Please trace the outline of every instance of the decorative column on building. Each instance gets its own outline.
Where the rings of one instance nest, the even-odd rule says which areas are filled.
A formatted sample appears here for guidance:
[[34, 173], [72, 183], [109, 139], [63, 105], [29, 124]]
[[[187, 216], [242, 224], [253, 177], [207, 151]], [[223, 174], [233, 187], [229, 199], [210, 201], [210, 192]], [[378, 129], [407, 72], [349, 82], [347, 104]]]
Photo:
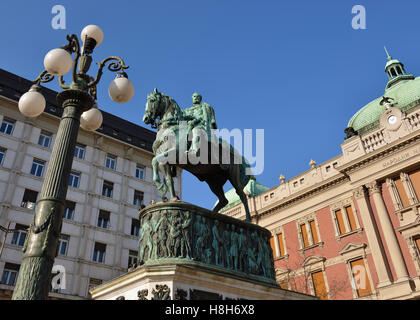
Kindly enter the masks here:
[[368, 200], [366, 196], [365, 188], [361, 186], [355, 190], [353, 194], [357, 202], [360, 213], [366, 233], [367, 238], [378, 276], [379, 281], [378, 288], [381, 287], [386, 286], [391, 284], [390, 277], [387, 266], [385, 260], [385, 256], [381, 247], [379, 237], [375, 229], [375, 225], [370, 208], [368, 204]]
[[366, 185], [369, 191], [373, 198], [374, 204], [376, 208], [380, 224], [382, 228], [386, 244], [388, 248], [390, 253], [390, 257], [394, 266], [397, 278], [397, 282], [409, 280], [407, 269], [401, 252], [395, 232], [387, 210], [381, 194], [381, 189], [377, 182], [375, 181]]

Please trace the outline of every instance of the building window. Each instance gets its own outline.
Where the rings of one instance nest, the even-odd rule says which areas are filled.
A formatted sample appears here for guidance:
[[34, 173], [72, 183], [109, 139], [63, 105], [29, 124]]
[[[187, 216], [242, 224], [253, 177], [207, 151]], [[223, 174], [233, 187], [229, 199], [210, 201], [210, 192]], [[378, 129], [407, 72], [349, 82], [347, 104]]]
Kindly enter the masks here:
[[13, 286], [16, 284], [16, 280], [18, 276], [19, 268], [20, 270], [20, 265], [15, 264], [11, 263], [6, 263], [4, 268], [2, 277], [1, 284], [10, 285], [8, 286]]
[[417, 171], [410, 173], [409, 172], [409, 177], [412, 184], [414, 190], [417, 196], [417, 200], [420, 201], [420, 170], [417, 170]]
[[131, 235], [138, 237], [139, 235], [140, 225], [140, 221], [137, 219], [132, 219], [131, 230]]
[[41, 131], [38, 142], [38, 144], [44, 147], [49, 148], [51, 144], [52, 138], [52, 134], [48, 132], [44, 131]]
[[356, 260], [350, 262], [351, 271], [352, 275], [352, 280], [357, 293], [358, 297], [362, 297], [367, 296], [372, 294], [372, 292], [369, 279], [367, 272], [367, 270], [363, 258]]
[[277, 235], [278, 241], [279, 241], [280, 257], [282, 257], [286, 255], [284, 243], [283, 234], [281, 233]]
[[310, 220], [306, 223], [304, 223], [300, 224], [299, 229], [300, 234], [301, 238], [301, 244], [302, 248], [305, 248], [320, 243], [320, 238], [319, 240], [317, 228], [315, 220]]
[[327, 166], [326, 169], [327, 174], [329, 172], [331, 172], [331, 166]]
[[58, 255], [66, 256], [69, 244], [70, 236], [66, 235], [60, 235], [58, 245], [57, 251]]
[[105, 262], [105, 256], [106, 248], [106, 244], [99, 243], [95, 242], [93, 257], [93, 259], [92, 259], [94, 262], [103, 263]]
[[313, 240], [313, 244], [317, 244], [319, 243], [318, 234], [315, 221], [313, 220], [309, 222], [312, 238]]
[[3, 164], [4, 159], [6, 154], [7, 149], [1, 148], [0, 149], [0, 166], [4, 165]]
[[334, 163], [333, 164], [333, 168], [336, 169], [337, 169], [338, 165], [338, 163], [336, 162]]
[[5, 134], [12, 135], [13, 133], [14, 126], [16, 121], [4, 118], [0, 127], [0, 132]]
[[21, 203], [21, 207], [33, 210], [35, 209], [38, 192], [32, 190], [26, 189], [25, 190], [24, 195]]
[[353, 208], [350, 204], [346, 206], [341, 208], [334, 211], [333, 210], [335, 223], [336, 225], [336, 229], [339, 235], [344, 235], [353, 231], [355, 231], [358, 229], [358, 225], [356, 219], [356, 217], [354, 213]]
[[32, 167], [30, 173], [30, 174], [38, 177], [42, 177], [46, 163], [45, 161], [39, 160], [34, 158], [33, 160]]
[[337, 221], [339, 234], [341, 234], [341, 235], [346, 233], [346, 229], [343, 216], [342, 211], [340, 208], [339, 210], [335, 211], [335, 216]]
[[280, 233], [276, 235], [279, 244], [279, 248], [280, 252], [277, 252], [275, 242], [275, 238], [274, 236], [270, 238], [270, 245], [272, 249], [273, 253], [273, 256], [277, 258], [283, 257], [286, 255], [285, 250], [284, 244], [283, 237], [282, 233]]
[[143, 180], [144, 178], [145, 168], [142, 166], [137, 165], [136, 167], [136, 171], [135, 175], [137, 179], [139, 179]]
[[129, 250], [128, 265], [128, 267], [130, 267], [136, 264], [137, 264], [138, 258], [138, 252], [133, 250]]
[[80, 179], [81, 175], [81, 173], [73, 171], [72, 170], [70, 175], [69, 182], [69, 186], [76, 188], [80, 187], [79, 186]]
[[414, 241], [416, 245], [417, 251], [420, 255], [420, 236], [419, 236], [415, 238], [414, 237]]
[[403, 208], [409, 207], [410, 205], [408, 198], [408, 197], [404, 188], [403, 183], [400, 177], [395, 180], [395, 185], [396, 187], [402, 203]]
[[74, 215], [76, 203], [71, 201], [66, 200], [66, 206], [63, 212], [63, 218], [68, 220], [72, 220], [74, 219]]
[[350, 230], [348, 231], [352, 231], [357, 230], [357, 226], [355, 216], [353, 210], [351, 206], [346, 206], [345, 209], [347, 217], [349, 224]]
[[85, 158], [86, 146], [80, 144], [76, 144], [75, 151], [75, 158], [83, 159]]
[[141, 206], [143, 203], [144, 193], [140, 191], [136, 190], [135, 189], [134, 196], [133, 204], [137, 206]]
[[273, 254], [273, 256], [276, 256], [275, 241], [273, 235], [270, 239], [270, 246], [272, 250]]
[[16, 224], [15, 229], [19, 230], [13, 233], [13, 236], [11, 244], [23, 247], [28, 233], [28, 226], [20, 225], [21, 224]]
[[308, 247], [309, 245], [309, 240], [307, 231], [306, 224], [301, 224], [300, 227], [300, 231], [302, 236], [303, 246], [304, 247]]
[[113, 194], [113, 188], [114, 184], [111, 182], [104, 180], [103, 186], [102, 195], [107, 197], [112, 198]]
[[99, 211], [99, 212], [97, 224], [98, 227], [106, 229], [109, 227], [110, 221], [110, 212], [102, 210]]
[[303, 178], [301, 179], [300, 180], [300, 184], [303, 185], [305, 181], [305, 179]]
[[297, 188], [298, 186], [298, 182], [297, 181], [293, 183], [294, 188]]
[[112, 170], [116, 170], [116, 165], [117, 157], [113, 155], [109, 154], [107, 154], [106, 159], [106, 167]]
[[322, 300], [328, 300], [328, 295], [326, 286], [323, 271], [318, 271], [320, 272], [315, 272], [311, 274], [311, 277], [314, 290], [314, 294]]

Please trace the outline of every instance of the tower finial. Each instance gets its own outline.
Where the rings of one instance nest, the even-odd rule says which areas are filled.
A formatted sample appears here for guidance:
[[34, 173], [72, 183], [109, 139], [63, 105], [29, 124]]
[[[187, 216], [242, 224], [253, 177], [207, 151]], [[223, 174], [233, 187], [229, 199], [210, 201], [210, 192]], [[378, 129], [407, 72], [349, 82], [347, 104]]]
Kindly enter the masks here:
[[389, 54], [387, 49], [385, 45], [384, 48], [387, 55], [388, 61], [392, 60], [392, 58]]

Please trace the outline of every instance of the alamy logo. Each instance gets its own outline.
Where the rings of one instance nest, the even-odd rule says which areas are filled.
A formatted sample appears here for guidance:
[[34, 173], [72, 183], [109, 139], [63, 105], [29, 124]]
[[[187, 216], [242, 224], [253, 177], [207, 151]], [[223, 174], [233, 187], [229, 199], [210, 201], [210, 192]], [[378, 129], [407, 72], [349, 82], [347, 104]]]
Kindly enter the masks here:
[[66, 10], [64, 6], [62, 5], [56, 5], [52, 7], [51, 13], [56, 15], [52, 18], [51, 23], [51, 25], [53, 29], [58, 30], [60, 29], [65, 30], [66, 28]]
[[[158, 132], [158, 137], [162, 142], [156, 148], [155, 152], [159, 155], [156, 160], [160, 165], [169, 164], [185, 164], [190, 163], [194, 165], [201, 164], [219, 164], [223, 165], [238, 164], [245, 164], [245, 174], [254, 176], [262, 174], [264, 170], [264, 129], [255, 129], [255, 141], [254, 138], [254, 131], [251, 129], [212, 129], [210, 133], [200, 128], [189, 129], [187, 121], [180, 121], [178, 126], [175, 131], [170, 127]], [[196, 143], [197, 153], [192, 153], [188, 152], [187, 143], [192, 140], [197, 139], [198, 143]]]
[[52, 270], [53, 278], [52, 276], [51, 286], [53, 290], [65, 290], [66, 288], [66, 271], [64, 266], [60, 265], [54, 265]]
[[355, 30], [365, 30], [366, 28], [366, 8], [362, 5], [354, 5], [352, 9], [352, 14], [357, 14], [353, 17], [352, 22], [352, 28]]
[[366, 270], [364, 266], [359, 266], [357, 265], [352, 268], [353, 278], [352, 285], [353, 289], [358, 290], [362, 289], [363, 290], [367, 288], [367, 284], [366, 279], [367, 281], [367, 275]]

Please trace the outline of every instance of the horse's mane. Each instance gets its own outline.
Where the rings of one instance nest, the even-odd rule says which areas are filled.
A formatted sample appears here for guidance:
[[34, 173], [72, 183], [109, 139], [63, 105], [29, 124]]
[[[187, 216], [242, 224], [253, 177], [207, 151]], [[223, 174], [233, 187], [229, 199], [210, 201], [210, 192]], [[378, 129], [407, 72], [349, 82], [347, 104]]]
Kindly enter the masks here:
[[162, 96], [169, 100], [169, 106], [168, 111], [172, 112], [173, 116], [177, 118], [175, 119], [182, 120], [183, 116], [183, 113], [181, 109], [175, 100], [169, 96], [162, 94]]

